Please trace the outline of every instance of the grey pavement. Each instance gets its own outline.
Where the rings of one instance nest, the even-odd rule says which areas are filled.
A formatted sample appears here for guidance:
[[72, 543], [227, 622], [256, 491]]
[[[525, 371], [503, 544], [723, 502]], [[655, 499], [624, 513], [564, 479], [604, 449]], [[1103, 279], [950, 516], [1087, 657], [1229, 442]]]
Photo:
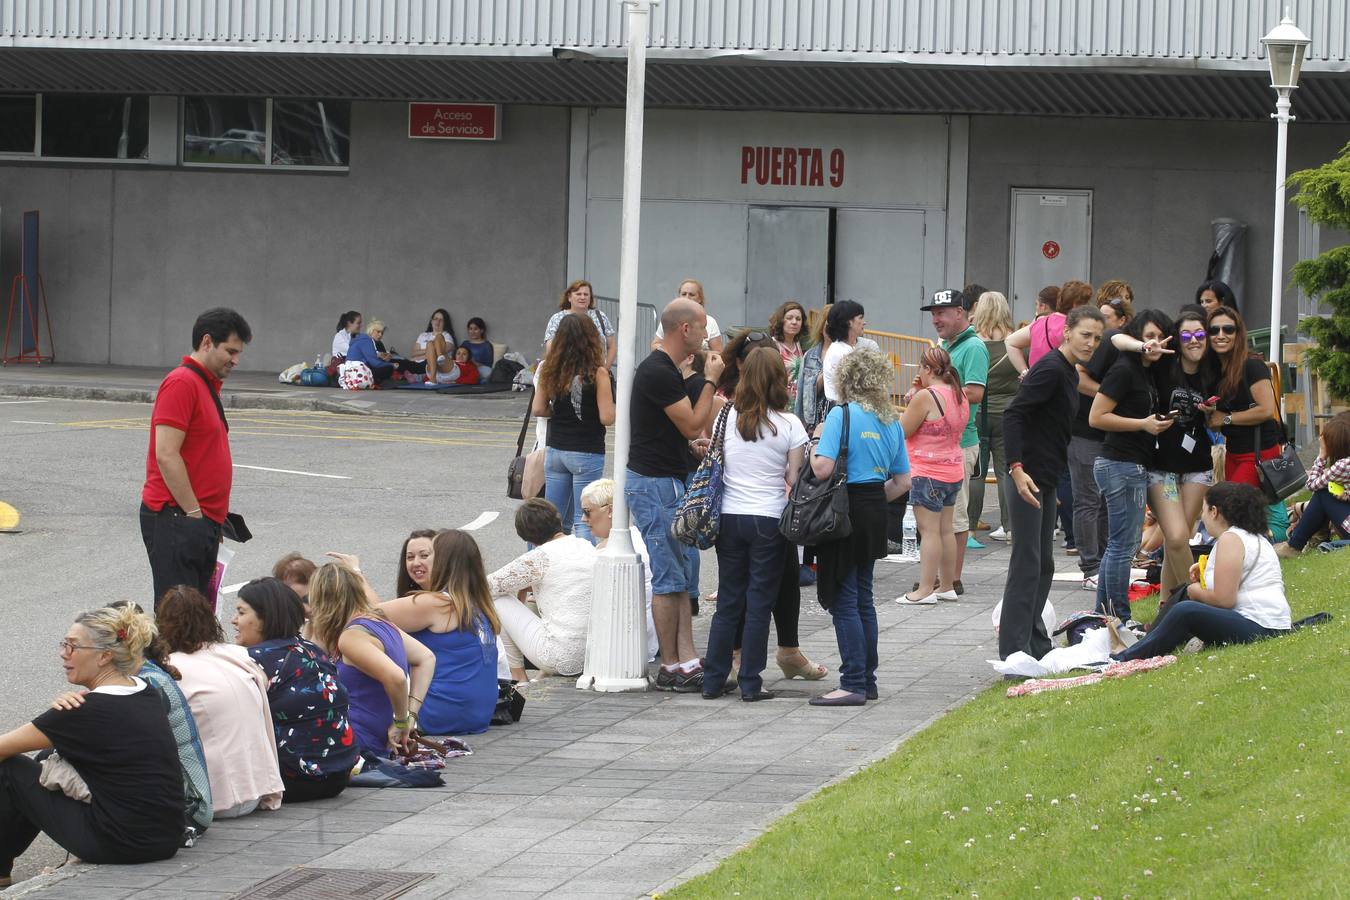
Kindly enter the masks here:
[[[892, 602], [916, 577], [916, 565], [878, 562], [876, 590], [881, 631], [880, 700], [858, 709], [817, 709], [806, 698], [833, 687], [838, 658], [830, 620], [804, 588], [800, 636], [807, 654], [832, 669], [824, 682], [784, 681], [773, 667], [765, 681], [781, 698], [757, 704], [660, 693], [606, 695], [577, 691], [571, 679], [546, 679], [529, 685], [523, 721], [468, 738], [475, 755], [450, 761], [442, 788], [413, 790], [350, 789], [337, 798], [214, 824], [198, 843], [167, 862], [134, 866], [76, 866], [14, 886], [6, 897], [228, 897], [294, 866], [430, 873], [408, 897], [637, 897], [668, 888], [736, 850], [817, 789], [892, 751], [905, 738], [995, 681], [986, 660], [997, 655], [990, 611], [1002, 594], [1008, 545], [992, 544], [967, 556], [965, 596], [957, 603], [902, 608]], [[232, 438], [236, 462], [275, 468], [236, 471], [235, 505], [248, 516], [258, 537], [240, 548], [226, 581], [253, 578], [290, 548], [318, 557], [326, 549], [355, 550], [381, 590], [390, 588], [399, 542], [411, 527], [460, 525], [486, 510], [500, 516], [474, 532], [492, 569], [520, 551], [499, 481], [514, 435], [508, 423], [373, 416], [362, 419], [312, 412], [239, 414]], [[148, 575], [133, 516], [144, 460], [148, 407], [130, 404], [45, 400], [35, 404], [0, 406], [0, 470], [14, 474], [0, 486], [0, 498], [22, 511], [21, 534], [0, 535], [0, 597], [9, 617], [3, 646], [12, 665], [0, 674], [0, 730], [32, 718], [63, 685], [52, 648], [68, 617], [100, 600], [147, 592]], [[15, 869], [24, 878], [63, 856], [43, 838]], [[1057, 612], [1086, 608], [1093, 598], [1067, 583], [1051, 594]], [[716, 584], [715, 554], [706, 553], [701, 577], [705, 594]], [[706, 602], [695, 626], [702, 647], [712, 609]], [[292, 468], [349, 477], [346, 481], [283, 471]]]

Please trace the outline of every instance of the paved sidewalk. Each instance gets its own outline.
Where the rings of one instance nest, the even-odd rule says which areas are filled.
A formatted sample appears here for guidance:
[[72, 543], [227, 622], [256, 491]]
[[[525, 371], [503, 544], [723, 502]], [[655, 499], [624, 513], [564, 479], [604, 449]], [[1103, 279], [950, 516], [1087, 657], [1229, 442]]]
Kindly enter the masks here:
[[[913, 582], [918, 566], [878, 562], [877, 592], [881, 635], [880, 701], [855, 709], [817, 709], [805, 698], [833, 687], [838, 660], [832, 629], [811, 588], [804, 590], [801, 631], [805, 652], [833, 670], [824, 682], [781, 681], [776, 667], [766, 681], [782, 698], [756, 704], [661, 693], [607, 695], [576, 691], [570, 679], [550, 679], [529, 686], [522, 722], [468, 739], [476, 754], [449, 762], [443, 789], [350, 789], [334, 800], [294, 806], [215, 824], [197, 845], [166, 862], [135, 866], [74, 867], [69, 873], [16, 886], [7, 894], [38, 898], [135, 898], [227, 897], [294, 866], [432, 873], [405, 897], [639, 897], [671, 887], [735, 851], [816, 789], [892, 751], [896, 744], [995, 681], [986, 660], [997, 655], [989, 613], [1002, 594], [1008, 545], [992, 544], [967, 556], [966, 594], [960, 602], [904, 609], [890, 601]], [[1059, 613], [1089, 606], [1092, 599], [1075, 584], [1057, 585], [1051, 599]], [[702, 647], [711, 611], [706, 605], [697, 623]], [[1073, 569], [1073, 559], [1060, 556], [1060, 569]]]
[[[519, 419], [525, 413], [527, 393], [511, 391], [485, 394], [451, 395], [422, 390], [396, 389], [353, 392], [330, 388], [280, 384], [275, 373], [236, 371], [225, 380], [221, 398], [226, 408], [318, 411], [360, 415], [406, 415], [482, 419]], [[13, 365], [0, 368], [0, 397], [25, 398], [49, 398], [150, 403], [168, 368], [63, 364]]]

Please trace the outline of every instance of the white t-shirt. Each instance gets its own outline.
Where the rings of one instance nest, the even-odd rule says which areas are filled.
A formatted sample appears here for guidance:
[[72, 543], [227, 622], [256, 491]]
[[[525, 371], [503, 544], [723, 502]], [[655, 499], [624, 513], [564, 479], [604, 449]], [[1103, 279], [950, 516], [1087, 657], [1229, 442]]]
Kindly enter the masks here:
[[727, 513], [778, 518], [786, 504], [786, 483], [787, 459], [789, 451], [805, 445], [808, 439], [804, 426], [795, 415], [770, 410], [769, 419], [777, 429], [776, 435], [762, 424], [759, 440], [745, 441], [735, 427], [737, 413], [733, 406], [728, 415], [724, 439], [724, 487], [722, 511]]
[[[714, 317], [710, 314], [706, 314], [706, 335], [702, 347], [705, 351], [710, 346], [708, 342], [722, 336], [719, 325]], [[658, 322], [655, 334], [655, 340], [662, 340], [664, 335], [662, 325]]]
[[[1241, 539], [1244, 546], [1244, 557], [1234, 611], [1257, 624], [1269, 629], [1284, 630], [1291, 628], [1291, 611], [1285, 595], [1280, 564], [1273, 547], [1265, 539], [1231, 526], [1228, 531]], [[1216, 561], [1220, 548], [1216, 548], [1208, 557], [1205, 570], [1205, 583], [1213, 586]]]
[[331, 352], [333, 356], [347, 356], [352, 335], [345, 329], [339, 329], [335, 333], [332, 343]]
[[835, 373], [840, 363], [855, 347], [842, 341], [833, 341], [826, 351], [822, 361], [822, 370], [825, 395], [827, 399], [836, 403], [840, 402], [840, 396], [834, 381]]

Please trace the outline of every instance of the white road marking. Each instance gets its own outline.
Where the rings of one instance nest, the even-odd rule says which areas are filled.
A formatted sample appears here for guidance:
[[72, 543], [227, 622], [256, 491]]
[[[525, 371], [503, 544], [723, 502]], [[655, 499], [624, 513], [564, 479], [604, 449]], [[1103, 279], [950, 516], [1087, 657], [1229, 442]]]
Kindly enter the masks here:
[[334, 479], [345, 480], [350, 480], [351, 476], [336, 475], [303, 471], [274, 468], [258, 466], [238, 464], [233, 464], [234, 468], [248, 469], [268, 472]]
[[469, 523], [461, 526], [459, 530], [466, 531], [473, 531], [483, 527], [491, 523], [499, 516], [499, 512], [495, 511], [485, 511]]
[[9, 420], [14, 424], [20, 424], [43, 425], [52, 426], [57, 425], [60, 423], [43, 421], [27, 420]]
[[235, 593], [249, 582], [241, 582], [236, 584], [231, 585], [220, 588], [219, 593], [222, 595]]
[[44, 403], [49, 401], [42, 399], [28, 399], [26, 400], [18, 400], [0, 401], [0, 405], [32, 404], [35, 403]]

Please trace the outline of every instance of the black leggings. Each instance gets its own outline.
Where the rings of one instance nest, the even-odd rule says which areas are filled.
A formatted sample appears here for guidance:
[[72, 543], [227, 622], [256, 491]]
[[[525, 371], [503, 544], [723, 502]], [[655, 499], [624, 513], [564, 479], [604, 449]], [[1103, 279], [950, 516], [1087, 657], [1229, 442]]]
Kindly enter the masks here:
[[85, 862], [98, 863], [138, 863], [168, 859], [175, 855], [179, 844], [156, 847], [136, 844], [136, 835], [124, 835], [125, 842], [114, 842], [94, 824], [91, 805], [71, 799], [61, 792], [48, 790], [39, 784], [40, 764], [33, 759], [20, 755], [0, 761], [0, 876], [11, 876], [14, 861], [25, 852], [41, 831], [63, 848]]
[[[800, 646], [798, 631], [801, 598], [799, 582], [800, 568], [796, 545], [789, 544], [785, 550], [782, 575], [780, 579], [778, 595], [772, 612], [777, 638], [777, 645], [781, 648], [795, 648]], [[737, 629], [734, 645], [734, 649], [741, 650], [744, 616]]]
[[349, 783], [350, 771], [344, 771], [320, 778], [295, 778], [282, 774], [282, 780], [284, 788], [282, 803], [296, 803], [337, 797]]

